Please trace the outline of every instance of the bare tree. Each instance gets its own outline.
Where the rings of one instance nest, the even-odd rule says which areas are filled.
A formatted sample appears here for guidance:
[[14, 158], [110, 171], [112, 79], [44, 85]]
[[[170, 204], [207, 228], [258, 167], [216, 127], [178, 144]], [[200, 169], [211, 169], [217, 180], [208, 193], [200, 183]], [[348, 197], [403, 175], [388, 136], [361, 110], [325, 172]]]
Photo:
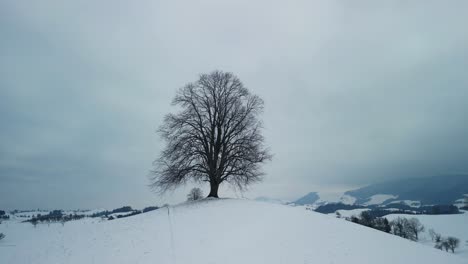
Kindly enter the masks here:
[[192, 188], [188, 195], [187, 196], [187, 200], [189, 201], [193, 201], [201, 199], [203, 195], [202, 190], [199, 188]]
[[447, 237], [446, 242], [448, 247], [452, 252], [453, 254], [455, 250], [459, 245], [460, 243], [460, 241], [458, 238], [452, 237]]
[[441, 241], [440, 240], [441, 235], [436, 232], [435, 231], [434, 229], [430, 229], [428, 230], [429, 236], [430, 236], [432, 241], [435, 242], [433, 241], [439, 242], [435, 240], [437, 239], [435, 238], [440, 238], [437, 240]]
[[398, 236], [408, 239], [411, 239], [407, 228], [407, 224], [408, 220], [405, 218], [401, 217], [397, 217], [397, 218], [393, 220], [390, 222], [391, 228], [391, 233]]
[[424, 227], [417, 218], [412, 218], [407, 221], [407, 228], [410, 233], [411, 233], [411, 237], [415, 238], [413, 239], [412, 240], [418, 241], [418, 235], [419, 233], [424, 231], [425, 229]]
[[207, 182], [211, 185], [208, 197], [218, 197], [218, 187], [225, 182], [229, 183], [241, 190], [249, 184], [260, 181], [262, 177], [261, 164], [272, 158], [264, 144], [264, 139], [261, 134], [262, 124], [258, 117], [263, 109], [263, 102], [261, 98], [250, 93], [238, 78], [232, 74], [219, 71], [215, 71], [209, 74], [202, 74], [196, 82], [187, 84], [177, 92], [172, 104], [180, 107], [180, 111], [176, 114], [168, 114], [159, 130], [160, 135], [165, 140], [166, 145], [160, 156], [154, 163], [154, 168], [151, 178], [151, 185], [153, 189], [161, 193], [174, 188], [189, 181], [200, 182]]

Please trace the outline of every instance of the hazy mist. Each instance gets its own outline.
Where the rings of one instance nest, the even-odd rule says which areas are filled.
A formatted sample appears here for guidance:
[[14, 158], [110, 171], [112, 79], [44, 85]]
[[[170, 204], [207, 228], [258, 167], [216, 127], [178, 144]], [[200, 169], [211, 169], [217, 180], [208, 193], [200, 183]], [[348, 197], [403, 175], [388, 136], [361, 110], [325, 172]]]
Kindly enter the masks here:
[[169, 105], [178, 88], [197, 79], [198, 74], [218, 69], [235, 73], [252, 92], [261, 96], [265, 102], [264, 122], [266, 143], [275, 155], [265, 167], [266, 175], [263, 183], [252, 186], [248, 192], [242, 194], [229, 189], [221, 192], [221, 196], [267, 196], [286, 199], [297, 198], [310, 191], [341, 191], [375, 182], [405, 177], [422, 177], [443, 174], [468, 173], [468, 22], [466, 1], [403, 1], [381, 2], [374, 5], [374, 1], [254, 1], [137, 1], [25, 1], [8, 0], [0, 2], [0, 208], [89, 208], [131, 205], [135, 207], [181, 201], [185, 198], [187, 188], [159, 197], [149, 191], [147, 175], [163, 144], [155, 132], [165, 115], [174, 109]]

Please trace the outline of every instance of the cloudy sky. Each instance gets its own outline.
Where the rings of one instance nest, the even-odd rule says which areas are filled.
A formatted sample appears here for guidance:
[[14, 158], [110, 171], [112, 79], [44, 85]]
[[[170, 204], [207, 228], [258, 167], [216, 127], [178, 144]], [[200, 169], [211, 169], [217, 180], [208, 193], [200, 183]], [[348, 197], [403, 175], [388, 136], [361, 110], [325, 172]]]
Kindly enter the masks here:
[[147, 175], [163, 144], [155, 132], [165, 114], [173, 110], [170, 104], [177, 88], [197, 79], [198, 74], [218, 69], [235, 73], [253, 93], [260, 95], [265, 101], [264, 117], [266, 142], [276, 156], [265, 168], [266, 180], [242, 194], [226, 189], [220, 195], [253, 197], [260, 196], [294, 199], [310, 191], [340, 191], [375, 182], [403, 177], [421, 177], [441, 174], [468, 173], [468, 1], [440, 1], [214, 1], [30, 1], [2, 0], [0, 7], [0, 208], [110, 208], [123, 205], [142, 206], [182, 201], [189, 186], [162, 197], [152, 194], [147, 186]]

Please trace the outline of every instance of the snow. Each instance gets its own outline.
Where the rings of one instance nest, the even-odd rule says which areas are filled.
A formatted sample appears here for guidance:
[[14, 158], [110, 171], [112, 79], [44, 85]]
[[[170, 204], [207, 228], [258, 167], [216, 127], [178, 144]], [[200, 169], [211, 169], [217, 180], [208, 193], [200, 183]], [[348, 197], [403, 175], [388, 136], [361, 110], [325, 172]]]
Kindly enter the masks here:
[[398, 217], [417, 218], [425, 227], [425, 231], [419, 235], [421, 240], [419, 242], [430, 247], [434, 247], [434, 243], [432, 242], [428, 232], [429, 229], [433, 229], [444, 237], [451, 236], [456, 237], [460, 239], [460, 247], [456, 250], [455, 254], [468, 260], [468, 213], [466, 212], [463, 214], [441, 215], [416, 215], [394, 214], [389, 215], [385, 216], [388, 220], [392, 220]]
[[[341, 216], [341, 217], [345, 217], [358, 216], [363, 212], [365, 211], [369, 211], [371, 209], [366, 208], [362, 208], [362, 209], [342, 210], [337, 210], [337, 212], [339, 212]], [[328, 215], [335, 215], [336, 217], [336, 212], [335, 213], [331, 213]]]
[[215, 199], [182, 204], [174, 207], [164, 208], [135, 216], [109, 221], [87, 218], [62, 224], [40, 224], [35, 227], [28, 223], [21, 223], [14, 220], [6, 221], [0, 225], [0, 231], [7, 236], [0, 243], [0, 263], [71, 263], [227, 263], [352, 263], [448, 263], [466, 263], [465, 259], [391, 235], [326, 215], [304, 210], [303, 208], [245, 200], [227, 199]]
[[344, 204], [352, 205], [356, 203], [357, 199], [355, 197], [345, 194], [340, 198], [340, 202]]
[[319, 192], [316, 194], [318, 194], [320, 198], [316, 203], [321, 205], [329, 203], [334, 203], [353, 204], [356, 202], [356, 198], [349, 195], [345, 194], [342, 192]]
[[393, 199], [399, 198], [398, 197], [398, 196], [386, 194], [378, 194], [370, 197], [370, 200], [363, 204], [366, 205], [378, 205], [383, 203], [388, 200]]
[[388, 204], [403, 204], [407, 205], [411, 207], [417, 208], [421, 207], [421, 203], [420, 201], [410, 200], [395, 200], [397, 201], [393, 201]]
[[[356, 198], [349, 195], [345, 194], [342, 192], [316, 192], [317, 196], [320, 198], [313, 203], [304, 205], [296, 205], [298, 206], [302, 206], [306, 208], [307, 209], [314, 210], [318, 208], [320, 206], [332, 203], [341, 203], [351, 205], [355, 204], [355, 203], [357, 199]], [[290, 203], [289, 203], [290, 205], [294, 205]]]

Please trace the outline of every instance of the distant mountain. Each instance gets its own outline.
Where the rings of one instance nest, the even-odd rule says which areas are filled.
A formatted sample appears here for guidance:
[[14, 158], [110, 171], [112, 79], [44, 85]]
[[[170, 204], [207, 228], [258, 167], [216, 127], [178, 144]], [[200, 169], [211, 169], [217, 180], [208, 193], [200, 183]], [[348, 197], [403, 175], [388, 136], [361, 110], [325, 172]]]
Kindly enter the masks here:
[[356, 204], [366, 204], [373, 200], [378, 195], [385, 195], [394, 196], [381, 202], [383, 204], [387, 204], [392, 202], [403, 201], [408, 202], [417, 201], [421, 204], [453, 204], [465, 194], [468, 194], [468, 175], [443, 175], [432, 177], [403, 179], [375, 184], [347, 192], [345, 194], [356, 198]]
[[300, 205], [313, 204], [319, 200], [320, 198], [317, 192], [311, 192], [306, 195], [302, 197], [295, 201], [293, 202], [296, 204]]
[[298, 205], [308, 205], [315, 207], [333, 203], [340, 203], [350, 205], [376, 206], [389, 204], [406, 206], [418, 208], [424, 205], [449, 204], [457, 204], [461, 205], [463, 196], [468, 193], [468, 175], [443, 175], [431, 177], [402, 179], [378, 183], [332, 196], [323, 194], [318, 192], [311, 192], [293, 202]]

